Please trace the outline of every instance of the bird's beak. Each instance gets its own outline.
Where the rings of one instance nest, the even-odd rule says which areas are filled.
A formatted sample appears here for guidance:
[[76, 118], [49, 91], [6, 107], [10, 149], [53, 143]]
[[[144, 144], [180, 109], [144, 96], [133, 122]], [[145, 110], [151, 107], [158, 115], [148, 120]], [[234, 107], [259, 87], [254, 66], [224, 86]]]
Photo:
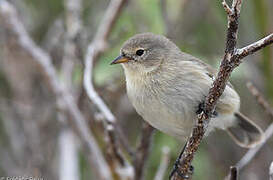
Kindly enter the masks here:
[[128, 62], [130, 60], [128, 58], [121, 55], [119, 56], [115, 59], [112, 61], [110, 65], [122, 63]]

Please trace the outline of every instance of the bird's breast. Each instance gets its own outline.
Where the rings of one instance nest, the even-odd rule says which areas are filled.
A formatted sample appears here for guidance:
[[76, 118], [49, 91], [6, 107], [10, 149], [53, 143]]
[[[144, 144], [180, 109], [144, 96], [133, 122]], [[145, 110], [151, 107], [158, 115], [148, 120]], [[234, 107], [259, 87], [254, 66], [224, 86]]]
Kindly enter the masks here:
[[190, 132], [192, 125], [193, 120], [189, 117], [192, 115], [186, 114], [191, 111], [186, 110], [186, 104], [184, 105], [182, 101], [178, 107], [174, 108], [175, 104], [168, 99], [168, 94], [166, 94], [166, 89], [161, 86], [160, 82], [155, 81], [151, 78], [145, 79], [145, 77], [134, 77], [126, 76], [126, 83], [128, 96], [139, 115], [141, 115], [145, 121], [146, 121], [156, 128], [170, 135], [180, 138], [188, 136]]

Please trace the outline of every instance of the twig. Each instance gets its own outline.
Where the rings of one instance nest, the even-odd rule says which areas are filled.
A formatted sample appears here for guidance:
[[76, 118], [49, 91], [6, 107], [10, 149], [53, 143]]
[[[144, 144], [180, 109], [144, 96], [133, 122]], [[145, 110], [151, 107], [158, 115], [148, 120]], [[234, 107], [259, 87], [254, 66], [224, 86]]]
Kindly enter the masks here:
[[75, 42], [75, 40], [80, 33], [81, 27], [82, 29], [82, 24], [80, 16], [82, 8], [82, 1], [80, 0], [66, 0], [64, 1], [65, 11], [65, 22], [66, 30], [65, 37], [64, 52], [62, 64], [62, 74], [67, 88], [72, 92], [73, 92], [72, 85], [72, 79], [75, 63], [80, 62], [76, 54], [77, 46]]
[[61, 108], [69, 113], [73, 117], [67, 119], [72, 119], [77, 129], [83, 143], [86, 147], [88, 151], [88, 155], [90, 159], [90, 163], [95, 174], [99, 179], [107, 180], [112, 179], [111, 173], [109, 168], [99, 148], [93, 135], [88, 128], [88, 126], [85, 120], [77, 106], [73, 98], [69, 92], [61, 86], [61, 84], [58, 80], [57, 72], [51, 62], [50, 56], [48, 54], [35, 44], [26, 31], [22, 23], [18, 18], [16, 11], [12, 5], [4, 0], [0, 0], [0, 16], [3, 20], [2, 26], [9, 30], [17, 41], [18, 45], [28, 54], [35, 63], [37, 63], [55, 95], [64, 104]]
[[[224, 90], [232, 71], [241, 63], [241, 59], [265, 46], [269, 45], [272, 41], [263, 40], [258, 42], [241, 49], [244, 49], [243, 54], [242, 51], [236, 49], [237, 38], [239, 21], [240, 12], [242, 0], [233, 0], [232, 6], [231, 8], [223, 1], [225, 11], [227, 12], [228, 20], [228, 26], [227, 33], [225, 54], [221, 63], [220, 69], [205, 101], [205, 106], [202, 112], [198, 114], [196, 124], [193, 129], [191, 136], [187, 142], [185, 150], [178, 164], [178, 171], [186, 177], [190, 175], [190, 168], [194, 155], [198, 148], [203, 137], [210, 119], [211, 115], [215, 108], [217, 101], [222, 94]], [[175, 173], [172, 179], [176, 180], [186, 179], [177, 173]], [[271, 39], [272, 34], [265, 39]], [[261, 48], [254, 48], [253, 46], [257, 45]]]
[[273, 161], [272, 161], [269, 168], [269, 180], [273, 180]]
[[60, 151], [59, 160], [59, 166], [60, 174], [59, 179], [62, 180], [79, 180], [80, 178], [78, 160], [79, 162], [78, 155], [78, 151], [77, 142], [74, 133], [70, 130], [72, 129], [65, 128], [61, 130], [59, 140], [59, 147]]
[[269, 35], [260, 40], [249, 45], [243, 48], [238, 49], [236, 53], [239, 58], [241, 59], [249, 55], [254, 53], [259, 50], [273, 43], [273, 33]]
[[239, 170], [240, 170], [248, 164], [255, 156], [266, 143], [271, 136], [272, 138], [273, 132], [273, 123], [271, 123], [269, 127], [266, 130], [264, 134], [265, 137], [263, 142], [256, 147], [247, 151], [247, 152], [236, 165], [236, 168], [237, 166]]
[[116, 124], [116, 118], [110, 110], [97, 93], [92, 82], [93, 72], [92, 74], [93, 68], [93, 64], [105, 50], [107, 42], [107, 40], [115, 22], [120, 13], [122, 8], [127, 0], [112, 0], [109, 5], [107, 9], [104, 17], [99, 27], [94, 39], [88, 46], [87, 52], [85, 56], [85, 60], [84, 81], [84, 86], [87, 94], [90, 100], [96, 105], [106, 118], [107, 124], [111, 126], [113, 125], [121, 138], [122, 144], [131, 155], [133, 151], [130, 148], [128, 141], [123, 134], [120, 129]]
[[[132, 154], [132, 150], [130, 148], [128, 141], [117, 124], [115, 116], [113, 114], [101, 98], [97, 93], [92, 82], [93, 73], [92, 72], [93, 68], [93, 64], [105, 50], [107, 46], [107, 41], [115, 23], [121, 12], [121, 10], [124, 6], [124, 5], [127, 0], [112, 0], [109, 5], [96, 33], [93, 41], [88, 45], [87, 52], [85, 56], [84, 84], [85, 90], [90, 100], [95, 104], [105, 117], [106, 123], [106, 132], [110, 129], [113, 131], [107, 133], [111, 141], [117, 137], [121, 144], [129, 154]], [[119, 152], [117, 144], [110, 143], [111, 147], [113, 150], [114, 154], [113, 154], [120, 166], [129, 166], [128, 164], [124, 164], [125, 158], [120, 154], [115, 153]], [[112, 141], [115, 142], [117, 141]]]
[[163, 180], [164, 178], [164, 176], [168, 167], [170, 159], [170, 148], [166, 146], [162, 148], [162, 156], [160, 164], [155, 176], [154, 180]]
[[154, 128], [147, 123], [143, 121], [142, 126], [141, 136], [140, 139], [139, 144], [137, 147], [133, 164], [135, 169], [135, 178], [136, 180], [140, 180], [143, 179], [145, 166], [147, 159], [151, 143], [152, 136]]
[[[240, 170], [246, 166], [255, 156], [266, 143], [271, 136], [272, 138], [273, 132], [273, 123], [271, 123], [264, 133], [265, 137], [263, 142], [261, 144], [254, 148], [249, 150], [248, 151], [241, 159], [236, 165], [236, 167]], [[260, 105], [264, 108], [266, 112], [270, 115], [271, 119], [273, 119], [273, 110], [268, 103], [255, 86], [253, 86], [253, 84], [249, 82], [248, 84], [247, 82], [247, 86]]]
[[247, 85], [247, 87], [251, 93], [256, 99], [258, 103], [262, 106], [268, 115], [273, 119], [273, 108], [271, 108], [271, 107], [267, 101], [262, 95], [256, 87], [250, 82], [249, 82], [245, 85]]
[[227, 179], [232, 180], [238, 180], [238, 168], [235, 166], [234, 166], [230, 167], [230, 169], [229, 178]]

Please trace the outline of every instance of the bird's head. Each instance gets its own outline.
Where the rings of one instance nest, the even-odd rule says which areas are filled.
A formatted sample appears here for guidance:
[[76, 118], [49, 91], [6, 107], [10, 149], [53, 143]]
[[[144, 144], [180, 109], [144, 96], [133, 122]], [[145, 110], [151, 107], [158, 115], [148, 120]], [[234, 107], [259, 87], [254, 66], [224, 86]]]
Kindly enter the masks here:
[[169, 40], [163, 36], [150, 33], [145, 33], [141, 34], [138, 34], [132, 37], [124, 43], [120, 51], [120, 55], [110, 64], [117, 64], [121, 63], [125, 69], [132, 70], [141, 73], [145, 73], [153, 71], [157, 69], [165, 61], [170, 58], [171, 54], [178, 50], [177, 46]]

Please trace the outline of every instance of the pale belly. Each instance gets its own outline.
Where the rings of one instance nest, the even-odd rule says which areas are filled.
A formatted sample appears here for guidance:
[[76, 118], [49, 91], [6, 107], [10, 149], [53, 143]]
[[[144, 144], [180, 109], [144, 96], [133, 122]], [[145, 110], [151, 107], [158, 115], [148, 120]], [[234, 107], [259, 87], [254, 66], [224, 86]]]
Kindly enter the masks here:
[[189, 115], [190, 114], [185, 115], [182, 111], [176, 113], [174, 112], [168, 107], [158, 100], [154, 100], [153, 98], [146, 98], [144, 99], [136, 99], [132, 100], [133, 105], [138, 113], [138, 114], [142, 116], [145, 121], [146, 121], [155, 128], [171, 136], [173, 136], [177, 138], [178, 139], [185, 140], [190, 134], [192, 130], [194, 122], [193, 119], [193, 115], [195, 114]]

